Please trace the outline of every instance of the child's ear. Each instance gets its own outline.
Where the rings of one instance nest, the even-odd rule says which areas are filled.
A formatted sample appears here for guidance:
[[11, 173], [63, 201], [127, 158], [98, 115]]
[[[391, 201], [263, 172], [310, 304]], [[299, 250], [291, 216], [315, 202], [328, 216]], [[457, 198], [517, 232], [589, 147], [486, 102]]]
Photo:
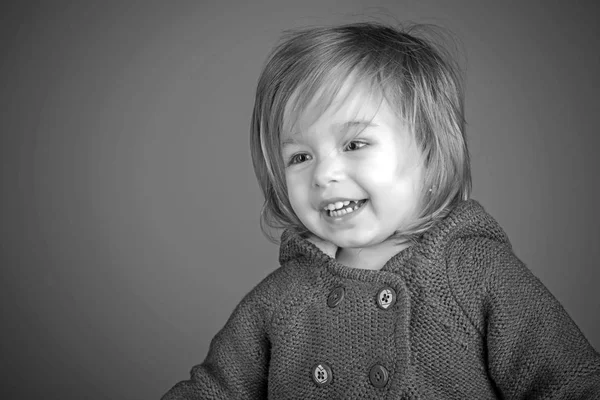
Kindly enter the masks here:
[[330, 242], [324, 240], [320, 238], [315, 235], [311, 234], [306, 239], [312, 243], [320, 249], [324, 253], [328, 255], [333, 258], [335, 258], [337, 250], [337, 246]]

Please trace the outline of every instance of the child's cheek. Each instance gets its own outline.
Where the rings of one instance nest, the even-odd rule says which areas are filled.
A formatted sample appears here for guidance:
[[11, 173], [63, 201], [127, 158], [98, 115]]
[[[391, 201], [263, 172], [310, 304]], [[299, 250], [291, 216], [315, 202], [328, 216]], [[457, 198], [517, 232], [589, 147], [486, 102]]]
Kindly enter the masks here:
[[386, 184], [394, 180], [399, 175], [395, 163], [391, 162], [387, 159], [383, 157], [373, 157], [367, 160], [357, 163], [355, 172], [364, 180], [367, 180], [375, 185], [379, 185]]

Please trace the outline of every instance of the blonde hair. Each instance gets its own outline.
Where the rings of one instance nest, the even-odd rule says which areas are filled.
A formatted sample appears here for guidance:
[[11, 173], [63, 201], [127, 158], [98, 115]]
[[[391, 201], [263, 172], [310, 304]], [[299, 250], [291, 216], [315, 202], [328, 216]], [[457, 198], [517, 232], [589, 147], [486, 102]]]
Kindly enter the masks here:
[[[403, 240], [413, 240], [445, 216], [458, 202], [469, 198], [471, 189], [470, 165], [465, 132], [464, 107], [464, 94], [460, 69], [447, 51], [430, 40], [415, 36], [413, 32], [425, 28], [416, 25], [409, 29], [401, 29], [377, 23], [360, 23], [329, 27], [320, 27], [288, 32], [271, 53], [259, 78], [251, 126], [250, 144], [254, 170], [265, 199], [261, 213], [261, 227], [266, 236], [275, 241], [270, 229], [294, 228], [302, 233], [308, 232], [293, 211], [288, 198], [280, 142], [285, 116], [295, 118], [312, 102], [317, 101], [320, 109], [326, 110], [349, 77], [367, 85], [382, 95], [401, 118], [411, 127], [425, 163], [425, 172], [420, 214], [416, 221], [401, 232], [396, 232], [394, 237]], [[295, 112], [286, 114], [286, 106]]]

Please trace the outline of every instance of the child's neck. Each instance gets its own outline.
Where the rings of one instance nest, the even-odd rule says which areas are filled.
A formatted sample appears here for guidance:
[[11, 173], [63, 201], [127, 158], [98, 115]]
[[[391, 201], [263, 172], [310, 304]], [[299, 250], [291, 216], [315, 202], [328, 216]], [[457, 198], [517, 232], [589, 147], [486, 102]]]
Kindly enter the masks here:
[[373, 270], [379, 270], [395, 255], [411, 245], [408, 243], [399, 244], [388, 242], [384, 242], [378, 245], [364, 248], [338, 248], [335, 258], [337, 262], [352, 268], [368, 269]]

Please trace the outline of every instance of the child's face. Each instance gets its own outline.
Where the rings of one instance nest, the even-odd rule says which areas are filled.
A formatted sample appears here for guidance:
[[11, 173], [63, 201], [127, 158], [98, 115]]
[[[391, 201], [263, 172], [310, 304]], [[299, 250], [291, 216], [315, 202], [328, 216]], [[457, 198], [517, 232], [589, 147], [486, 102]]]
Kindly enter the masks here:
[[298, 218], [313, 234], [342, 248], [364, 248], [377, 245], [389, 238], [395, 231], [405, 226], [418, 216], [423, 174], [423, 164], [420, 152], [409, 129], [393, 112], [386, 101], [381, 102], [369, 96], [369, 92], [347, 82], [338, 96], [326, 111], [309, 109], [301, 115], [295, 126], [282, 133], [282, 153], [290, 203]]

